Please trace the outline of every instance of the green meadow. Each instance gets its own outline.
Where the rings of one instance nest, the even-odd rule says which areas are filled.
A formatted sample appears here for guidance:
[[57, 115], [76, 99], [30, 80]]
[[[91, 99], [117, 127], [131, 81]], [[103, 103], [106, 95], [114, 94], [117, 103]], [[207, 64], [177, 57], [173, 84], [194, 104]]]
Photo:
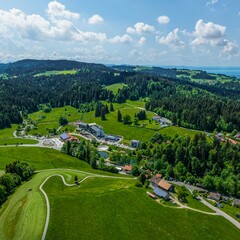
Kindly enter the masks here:
[[[147, 141], [157, 132], [173, 137], [175, 134], [193, 137], [197, 133], [199, 133], [199, 131], [190, 130], [173, 126], [163, 128], [157, 123], [151, 120], [155, 114], [153, 112], [147, 111], [147, 120], [143, 120], [139, 121], [137, 126], [133, 123], [130, 125], [125, 125], [121, 122], [117, 122], [117, 111], [120, 109], [122, 116], [129, 114], [133, 122], [135, 114], [139, 112], [145, 105], [145, 101], [128, 101], [122, 104], [115, 103], [113, 104], [115, 111], [108, 114], [106, 114], [106, 120], [102, 121], [100, 117], [96, 118], [94, 111], [85, 113], [81, 113], [76, 109], [72, 107], [68, 106], [59, 108], [55, 108], [49, 113], [45, 113], [41, 110], [35, 113], [29, 114], [29, 118], [37, 123], [37, 127], [30, 130], [30, 134], [38, 134], [47, 135], [51, 129], [56, 128], [54, 129], [59, 129], [59, 119], [61, 115], [67, 118], [69, 122], [75, 122], [76, 120], [80, 120], [89, 123], [96, 123], [102, 126], [106, 134], [122, 135], [127, 144], [131, 139], [137, 139], [143, 141]], [[65, 130], [69, 132], [74, 132], [75, 128], [69, 125], [61, 129], [61, 132]]]
[[[206, 239], [211, 240], [220, 239], [238, 239], [240, 233], [239, 230], [226, 220], [221, 217], [208, 215], [184, 209], [174, 209], [162, 206], [146, 195], [146, 189], [134, 187], [134, 181], [114, 179], [91, 178], [82, 183], [80, 187], [65, 187], [59, 177], [54, 177], [49, 180], [43, 188], [49, 196], [51, 207], [51, 212], [50, 223], [46, 239], [121, 239], [170, 239], [186, 240], [190, 239], [199, 240]], [[228, 229], [227, 233], [224, 229]]]
[[30, 144], [34, 144], [38, 143], [38, 141], [30, 139], [22, 138], [14, 138], [13, 134], [16, 129], [17, 129], [17, 125], [15, 124], [13, 124], [11, 128], [6, 128], [2, 130], [0, 130], [0, 145], [13, 145]]
[[113, 84], [105, 87], [107, 89], [113, 91], [114, 94], [117, 94], [119, 89], [122, 89], [124, 86], [128, 86], [126, 84], [122, 83], [115, 83], [117, 84]]
[[40, 73], [33, 76], [36, 77], [41, 76], [45, 76], [60, 75], [68, 75], [68, 74], [72, 75], [77, 73], [77, 70], [64, 70], [60, 71], [47, 71], [43, 73]]

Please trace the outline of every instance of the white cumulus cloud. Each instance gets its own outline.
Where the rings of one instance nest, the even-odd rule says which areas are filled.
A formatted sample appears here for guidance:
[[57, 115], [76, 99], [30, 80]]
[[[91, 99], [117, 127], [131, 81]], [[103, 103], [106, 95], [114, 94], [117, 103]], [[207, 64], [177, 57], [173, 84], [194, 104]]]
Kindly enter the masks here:
[[167, 45], [175, 49], [182, 48], [186, 47], [184, 42], [180, 40], [179, 35], [178, 37], [179, 30], [180, 29], [176, 28], [165, 37], [160, 37], [162, 38], [157, 37], [157, 41], [160, 45], [161, 44]]
[[235, 43], [228, 41], [227, 41], [223, 49], [223, 52], [228, 54], [229, 55], [234, 55], [238, 54], [238, 45]]
[[157, 21], [161, 24], [168, 24], [170, 22], [170, 18], [167, 16], [159, 16], [157, 19]]
[[224, 37], [226, 31], [226, 27], [218, 24], [215, 24], [212, 22], [205, 23], [201, 18], [200, 20], [198, 20], [195, 26], [195, 30], [194, 34], [195, 38], [192, 42], [191, 45], [194, 46], [202, 45], [211, 43], [209, 44], [215, 45], [215, 42]]
[[40, 41], [54, 40], [61, 41], [78, 41], [82, 42], [95, 41], [103, 41], [107, 39], [105, 33], [88, 32], [84, 32], [76, 28], [72, 22], [66, 19], [54, 19], [54, 21], [49, 21], [39, 15], [31, 14], [33, 15], [28, 15], [18, 9], [12, 9], [9, 11], [0, 10], [0, 20], [1, 24], [0, 31], [0, 35], [8, 36], [12, 38], [24, 39]]
[[132, 42], [133, 39], [127, 34], [122, 35], [124, 36], [116, 36], [113, 38], [109, 39], [109, 42], [114, 44], [119, 43], [128, 43]]
[[104, 20], [100, 15], [94, 14], [93, 16], [88, 19], [88, 23], [93, 25], [94, 24], [102, 23]]
[[67, 11], [65, 5], [62, 4], [56, 1], [51, 1], [53, 2], [49, 2], [47, 12], [52, 19], [58, 18], [73, 19], [78, 19], [80, 18], [80, 14], [79, 13], [75, 13], [68, 10]]
[[139, 33], [137, 34], [150, 33], [155, 32], [155, 30], [154, 26], [149, 25], [142, 22], [139, 22], [135, 24], [134, 27], [128, 27], [127, 29], [127, 33]]

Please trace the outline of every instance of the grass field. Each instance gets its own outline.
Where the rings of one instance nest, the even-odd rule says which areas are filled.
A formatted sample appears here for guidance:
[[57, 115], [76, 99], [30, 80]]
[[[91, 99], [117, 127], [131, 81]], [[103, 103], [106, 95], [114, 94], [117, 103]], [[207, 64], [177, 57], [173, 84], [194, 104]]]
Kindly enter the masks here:
[[90, 166], [85, 162], [79, 160], [68, 155], [66, 155], [58, 151], [52, 149], [42, 148], [33, 147], [29, 148], [19, 146], [17, 147], [12, 147], [0, 148], [0, 169], [5, 169], [5, 165], [17, 160], [26, 162], [34, 166], [36, 170], [56, 168], [71, 168], [87, 170], [92, 170]]
[[190, 192], [188, 192], [189, 194], [186, 198], [188, 202], [187, 205], [192, 208], [193, 208], [207, 212], [214, 212], [214, 211], [205, 205], [200, 202], [199, 200], [192, 198], [192, 196]]
[[146, 195], [146, 190], [140, 188], [136, 188], [133, 183], [127, 180], [93, 178], [86, 181], [79, 187], [64, 187], [59, 177], [54, 177], [49, 180], [44, 187], [45, 190], [49, 196], [51, 207], [51, 215], [49, 228], [46, 239], [122, 239], [162, 239], [166, 240], [171, 239], [185, 240], [190, 239], [198, 240], [206, 239], [210, 240], [221, 239], [238, 239], [240, 232], [231, 223], [219, 216], [211, 216], [187, 210], [179, 209], [171, 209], [160, 205]]
[[38, 143], [38, 141], [30, 139], [18, 138], [14, 138], [13, 135], [14, 131], [17, 129], [17, 125], [15, 124], [13, 124], [11, 128], [6, 128], [2, 130], [0, 130], [0, 145], [7, 145], [24, 144], [34, 144]]
[[121, 89], [125, 86], [127, 86], [123, 83], [117, 83], [115, 84], [111, 84], [113, 85], [106, 86], [106, 89], [113, 91], [114, 94], [117, 94], [119, 89]]
[[[95, 170], [90, 167], [90, 165], [85, 162], [78, 159], [62, 153], [56, 150], [46, 148], [30, 147], [23, 147], [19, 146], [17, 147], [10, 147], [0, 148], [0, 170], [5, 169], [5, 165], [17, 160], [26, 162], [35, 167], [35, 170], [39, 170], [59, 168], [75, 169], [103, 175], [115, 176], [117, 175], [108, 172], [104, 172], [99, 170]], [[128, 175], [126, 175], [122, 177], [132, 177]]]
[[59, 120], [60, 116], [63, 116], [67, 118], [69, 122], [73, 122], [79, 119], [81, 115], [78, 111], [78, 110], [72, 107], [68, 106], [60, 108], [55, 108], [49, 113], [45, 113], [41, 110], [37, 112], [30, 114], [29, 113], [29, 118], [30, 118], [37, 123], [37, 128], [35, 129], [30, 130], [30, 134], [39, 134], [46, 135], [49, 133], [49, 129], [54, 129], [52, 128], [58, 129], [59, 125]]
[[41, 76], [45, 76], [60, 75], [66, 75], [70, 74], [72, 75], [77, 73], [77, 70], [65, 70], [61, 71], [47, 71], [43, 73], [40, 73], [33, 76], [36, 77]]
[[[26, 240], [35, 239], [40, 240], [45, 222], [46, 214], [46, 207], [45, 200], [42, 194], [39, 190], [39, 186], [45, 178], [53, 174], [62, 174], [65, 178], [68, 183], [73, 183], [73, 179], [76, 174], [79, 180], [86, 176], [85, 174], [76, 173], [72, 173], [68, 171], [55, 170], [55, 171], [42, 172], [35, 175], [30, 181], [25, 183], [18, 188], [15, 192], [7, 201], [0, 210], [0, 232], [1, 240]], [[28, 191], [29, 187], [33, 190]]]
[[159, 130], [159, 133], [163, 135], [164, 134], [166, 134], [167, 136], [174, 137], [177, 133], [180, 136], [187, 136], [194, 137], [195, 135], [200, 133], [200, 131], [187, 129], [179, 127], [173, 126], [169, 127], [163, 128]]
[[220, 209], [225, 212], [231, 216], [235, 219], [240, 222], [240, 218], [238, 218], [237, 219], [236, 214], [240, 214], [240, 208], [235, 207], [231, 205], [231, 206], [227, 204], [223, 203], [222, 204], [223, 208]]
[[1, 129], [0, 132], [0, 139], [4, 139], [13, 137], [13, 134], [14, 132], [17, 128], [17, 124], [12, 124], [12, 127], [10, 128]]
[[[240, 233], [236, 228], [223, 218], [216, 216], [210, 216], [184, 209], [172, 209], [160, 205], [146, 195], [146, 189], [134, 187], [135, 181], [126, 179], [95, 178], [91, 178], [87, 180], [79, 186], [69, 187], [65, 187], [59, 177], [53, 177], [43, 186], [49, 197], [51, 208], [50, 223], [46, 239], [158, 239], [159, 235], [167, 239], [192, 239], [196, 240], [201, 239], [237, 239]], [[51, 149], [33, 148], [25, 148], [19, 147], [0, 148], [0, 169], [4, 169], [6, 164], [15, 160], [26, 161], [34, 165], [37, 169], [60, 168], [74, 168], [73, 170], [55, 169], [37, 173], [30, 181], [21, 185], [7, 201], [0, 210], [0, 226], [1, 240], [15, 239], [19, 240], [24, 239], [40, 239], [44, 227], [46, 212], [45, 200], [39, 189], [40, 184], [47, 177], [53, 174], [62, 174], [68, 183], [73, 183], [75, 174], [81, 179], [88, 175], [74, 171], [76, 169], [82, 170], [88, 172], [114, 176], [113, 174], [94, 170], [86, 163]], [[33, 191], [27, 191], [30, 187]]]

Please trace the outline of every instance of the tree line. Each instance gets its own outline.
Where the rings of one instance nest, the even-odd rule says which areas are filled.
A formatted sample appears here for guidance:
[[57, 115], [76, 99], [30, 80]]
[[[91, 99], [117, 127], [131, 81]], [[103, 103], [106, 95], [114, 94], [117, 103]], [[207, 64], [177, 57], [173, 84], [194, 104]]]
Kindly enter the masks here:
[[17, 186], [21, 185], [22, 181], [29, 181], [34, 173], [34, 169], [26, 163], [24, 162], [22, 162], [16, 161], [5, 166], [5, 174], [0, 177], [0, 205], [4, 203], [6, 201], [7, 197], [11, 195], [14, 191]]

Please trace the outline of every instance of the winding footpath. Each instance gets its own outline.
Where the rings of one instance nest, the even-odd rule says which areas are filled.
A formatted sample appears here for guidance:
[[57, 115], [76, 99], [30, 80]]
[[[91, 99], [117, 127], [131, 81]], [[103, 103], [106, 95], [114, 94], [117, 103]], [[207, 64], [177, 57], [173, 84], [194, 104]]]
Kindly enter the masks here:
[[[64, 185], [70, 187], [77, 186], [77, 184], [69, 184], [66, 182], [64, 177], [60, 174], [53, 174], [46, 178], [42, 183], [39, 188], [40, 190], [43, 194], [45, 198], [47, 210], [47, 212], [44, 229], [43, 232], [41, 239], [41, 240], [45, 240], [45, 238], [47, 233], [50, 217], [50, 205], [48, 197], [46, 193], [43, 189], [44, 184], [51, 178], [57, 176], [61, 178], [63, 182]], [[79, 185], [89, 178], [95, 177], [110, 178], [121, 179], [130, 180], [134, 180], [137, 178], [127, 178], [111, 176], [107, 176], [98, 174], [94, 174], [89, 172], [79, 171], [81, 170], [67, 169], [46, 169], [48, 170], [35, 171], [38, 172], [42, 172], [54, 170], [62, 170], [66, 171], [77, 172], [86, 174], [90, 174], [90, 175], [85, 177], [85, 178], [78, 182]]]

